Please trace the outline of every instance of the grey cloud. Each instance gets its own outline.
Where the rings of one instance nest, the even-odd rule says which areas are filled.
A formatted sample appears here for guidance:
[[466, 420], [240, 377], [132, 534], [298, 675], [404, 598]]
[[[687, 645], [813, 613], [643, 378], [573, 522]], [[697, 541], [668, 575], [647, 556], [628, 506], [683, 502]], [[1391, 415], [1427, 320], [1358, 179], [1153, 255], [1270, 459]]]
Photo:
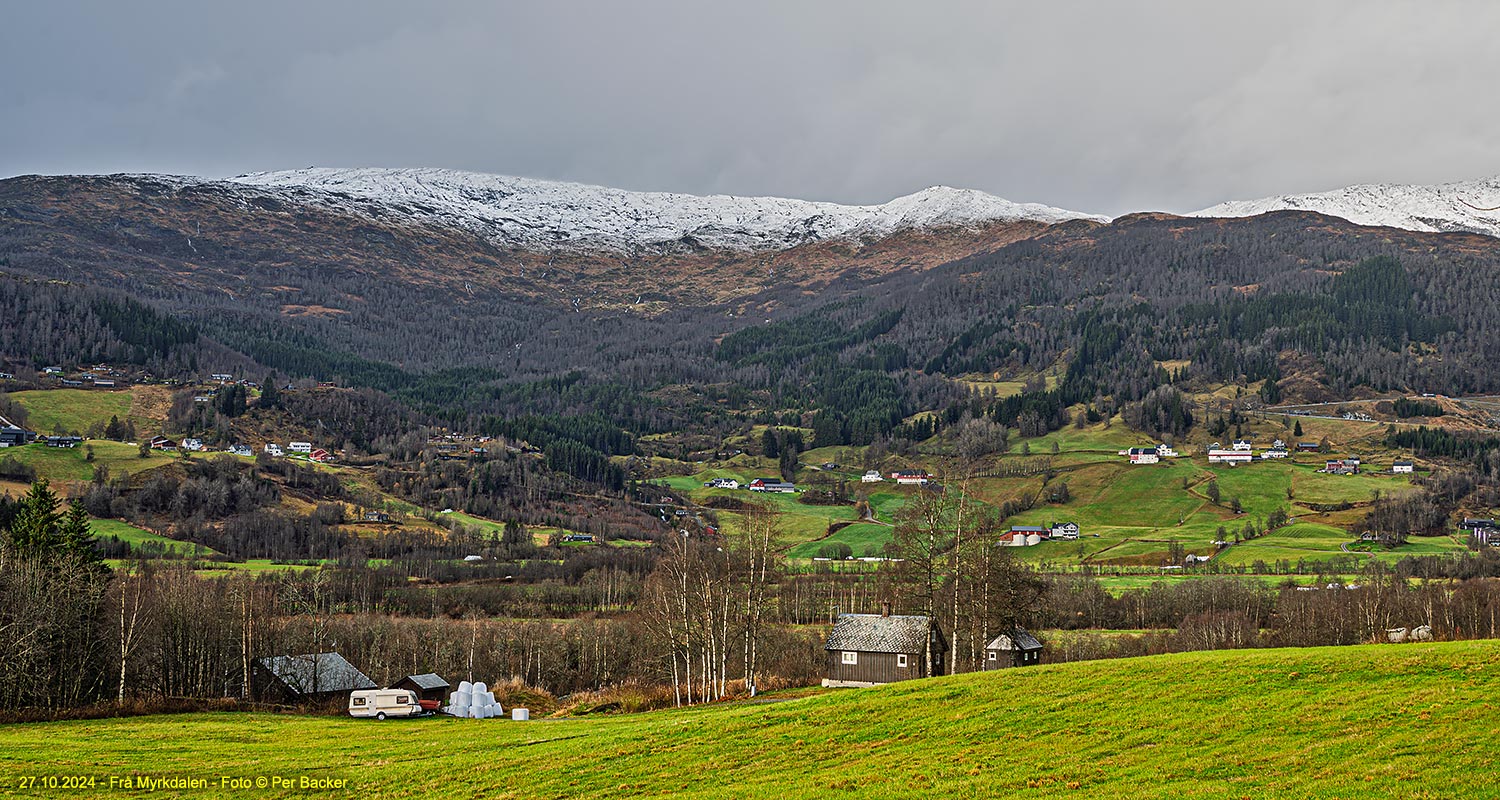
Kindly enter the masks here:
[[305, 166], [437, 166], [661, 190], [777, 195], [848, 202], [879, 202], [938, 183], [982, 189], [1008, 198], [1105, 213], [1147, 209], [1187, 211], [1226, 199], [1319, 190], [1365, 181], [1434, 182], [1500, 173], [1500, 108], [1488, 100], [1500, 53], [1488, 40], [1500, 24], [1500, 8], [1487, 4], [1259, 3], [1242, 7], [1200, 3], [709, 3], [394, 2], [123, 3], [99, 1], [15, 4], [0, 27], [0, 173], [148, 171], [217, 175]]

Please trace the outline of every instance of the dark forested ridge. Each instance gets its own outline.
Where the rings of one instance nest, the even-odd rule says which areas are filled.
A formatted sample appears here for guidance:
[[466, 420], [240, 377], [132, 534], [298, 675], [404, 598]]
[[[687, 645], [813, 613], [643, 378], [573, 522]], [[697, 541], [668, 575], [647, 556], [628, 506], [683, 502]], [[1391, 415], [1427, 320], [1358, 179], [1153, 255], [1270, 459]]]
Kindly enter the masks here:
[[[1055, 373], [1057, 387], [990, 409], [1006, 425], [1029, 413], [1055, 427], [1063, 406], [1137, 401], [1164, 382], [1262, 383], [1262, 399], [1277, 402], [1287, 390], [1312, 401], [1358, 388], [1500, 391], [1500, 339], [1490, 334], [1492, 310], [1500, 300], [1500, 241], [1480, 236], [1371, 229], [1304, 212], [1218, 220], [1135, 214], [1110, 224], [1068, 222], [981, 247], [951, 263], [860, 275], [831, 269], [821, 282], [768, 282], [728, 303], [695, 302], [687, 289], [642, 306], [605, 302], [616, 269], [558, 268], [551, 274], [525, 266], [535, 254], [504, 253], [464, 231], [420, 226], [380, 208], [361, 218], [260, 196], [247, 187], [116, 176], [12, 179], [0, 183], [0, 298], [13, 312], [0, 321], [0, 355], [12, 366], [101, 361], [135, 363], [164, 376], [195, 374], [228, 365], [375, 390], [424, 419], [512, 434], [523, 428], [552, 448], [549, 458], [609, 483], [619, 478], [592, 458], [634, 452], [633, 437], [689, 428], [711, 431], [739, 412], [798, 414], [827, 438], [862, 444], [893, 433], [916, 411], [950, 409], [972, 401], [953, 376]], [[634, 262], [645, 271], [716, 282], [728, 256], [707, 256], [695, 263], [641, 254]], [[349, 439], [372, 439], [351, 417]], [[579, 416], [596, 421], [584, 428], [555, 421]]]

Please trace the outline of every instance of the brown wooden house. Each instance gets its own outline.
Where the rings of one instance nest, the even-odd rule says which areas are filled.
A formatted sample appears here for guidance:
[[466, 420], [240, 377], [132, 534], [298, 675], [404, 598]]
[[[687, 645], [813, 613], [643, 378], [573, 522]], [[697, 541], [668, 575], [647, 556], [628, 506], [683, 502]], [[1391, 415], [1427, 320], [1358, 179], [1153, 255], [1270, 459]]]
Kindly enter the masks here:
[[433, 673], [427, 673], [418, 675], [409, 675], [394, 684], [389, 688], [410, 690], [416, 693], [420, 700], [444, 700], [447, 696], [450, 687], [449, 683], [438, 675]]
[[947, 645], [939, 629], [928, 616], [890, 615], [888, 605], [882, 614], [845, 614], [838, 617], [825, 645], [827, 656], [827, 676], [822, 683], [829, 687], [863, 687], [941, 674]]
[[986, 645], [982, 669], [987, 670], [1034, 665], [1038, 663], [1043, 646], [1040, 641], [1019, 626], [1002, 633]]

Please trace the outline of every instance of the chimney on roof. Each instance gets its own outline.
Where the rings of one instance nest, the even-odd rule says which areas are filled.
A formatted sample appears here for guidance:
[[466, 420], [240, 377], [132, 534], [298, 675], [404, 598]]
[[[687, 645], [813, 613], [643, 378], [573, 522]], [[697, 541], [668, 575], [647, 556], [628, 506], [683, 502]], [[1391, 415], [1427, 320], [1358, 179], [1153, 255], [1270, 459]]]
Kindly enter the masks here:
[[891, 612], [891, 605], [890, 601], [881, 601], [881, 617], [889, 617]]

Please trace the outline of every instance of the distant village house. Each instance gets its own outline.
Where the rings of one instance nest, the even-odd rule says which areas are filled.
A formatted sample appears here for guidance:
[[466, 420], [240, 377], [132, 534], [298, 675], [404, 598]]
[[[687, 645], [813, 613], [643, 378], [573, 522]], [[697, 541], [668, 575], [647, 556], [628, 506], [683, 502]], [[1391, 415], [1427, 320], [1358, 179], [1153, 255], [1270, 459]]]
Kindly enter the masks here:
[[1039, 663], [1043, 644], [1023, 628], [1014, 628], [999, 635], [986, 645], [982, 670], [988, 670], [1035, 665]]

